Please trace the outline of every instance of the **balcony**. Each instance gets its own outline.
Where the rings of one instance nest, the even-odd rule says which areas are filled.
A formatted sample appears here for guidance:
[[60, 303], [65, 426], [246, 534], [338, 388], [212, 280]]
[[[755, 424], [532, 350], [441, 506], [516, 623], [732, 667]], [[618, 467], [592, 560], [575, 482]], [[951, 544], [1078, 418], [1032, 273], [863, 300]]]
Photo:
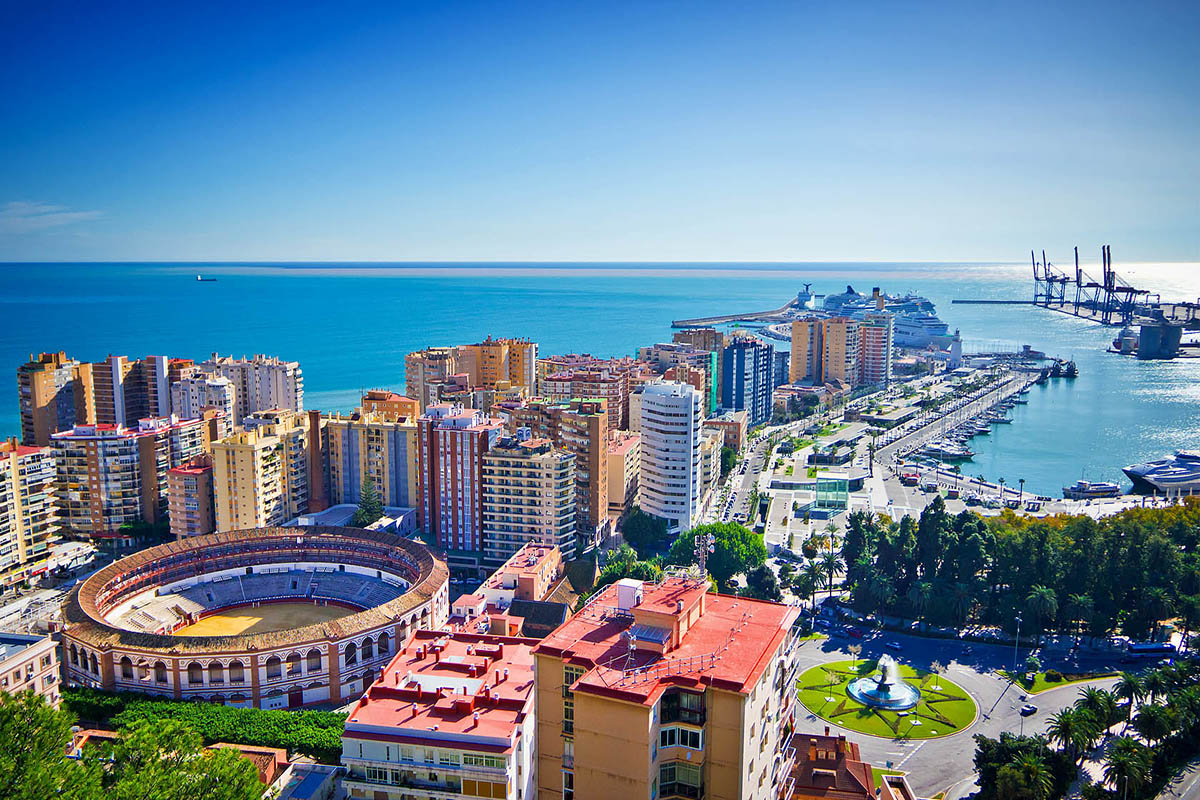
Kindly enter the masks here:
[[676, 782], [663, 784], [660, 788], [661, 789], [660, 796], [665, 800], [669, 800], [672, 798], [689, 798], [693, 800], [699, 800], [704, 797], [704, 790], [703, 786], [693, 786], [686, 784]]

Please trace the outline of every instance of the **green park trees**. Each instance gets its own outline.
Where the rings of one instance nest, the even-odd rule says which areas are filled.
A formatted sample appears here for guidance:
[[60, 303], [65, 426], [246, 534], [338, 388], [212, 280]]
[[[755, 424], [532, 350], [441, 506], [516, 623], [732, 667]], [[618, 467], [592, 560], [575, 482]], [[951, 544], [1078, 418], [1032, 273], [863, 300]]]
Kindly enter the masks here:
[[717, 583], [719, 591], [728, 591], [731, 579], [738, 574], [747, 573], [765, 563], [767, 552], [761, 537], [735, 523], [714, 523], [695, 527], [679, 536], [671, 546], [667, 558], [668, 563], [678, 565], [688, 565], [696, 563], [695, 542], [697, 536], [708, 534], [713, 537], [713, 552], [708, 555], [707, 570]]
[[1151, 635], [1175, 615], [1184, 627], [1200, 624], [1200, 498], [1189, 498], [1179, 505], [1165, 508], [1132, 509], [1100, 520], [1062, 515], [1043, 520], [1006, 513], [985, 520], [971, 510], [949, 515], [940, 497], [933, 500], [917, 520], [907, 516], [898, 521], [857, 511], [848, 516], [840, 556], [853, 606], [859, 611], [895, 614], [936, 624], [961, 625], [971, 621], [1014, 628], [1014, 619], [1019, 613], [1030, 630], [1100, 636], [1117, 631], [1140, 639]]
[[264, 793], [255, 765], [232, 750], [203, 750], [201, 737], [190, 728], [175, 720], [140, 720], [121, 730], [115, 743], [87, 751], [78, 759], [66, 759], [74, 716], [68, 711], [49, 708], [40, 696], [29, 691], [15, 696], [0, 692], [0, 795], [8, 800], [44, 800], [51, 797], [72, 800], [256, 800]]

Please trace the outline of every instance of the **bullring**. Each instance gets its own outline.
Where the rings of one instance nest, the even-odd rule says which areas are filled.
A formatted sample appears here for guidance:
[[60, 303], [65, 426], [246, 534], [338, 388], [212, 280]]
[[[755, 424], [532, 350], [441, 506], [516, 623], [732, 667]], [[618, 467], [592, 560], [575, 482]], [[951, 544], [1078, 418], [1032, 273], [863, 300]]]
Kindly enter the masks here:
[[[350, 528], [314, 526], [252, 529], [196, 537], [149, 548], [98, 571], [75, 589], [64, 608], [63, 663], [70, 684], [248, 707], [285, 708], [320, 704], [339, 705], [357, 699], [416, 628], [440, 627], [449, 615], [448, 574], [445, 562], [419, 543], [384, 532]], [[190, 635], [189, 630], [235, 629], [249, 624], [243, 632], [224, 635]], [[292, 626], [260, 623], [305, 617], [306, 605], [314, 622]]]

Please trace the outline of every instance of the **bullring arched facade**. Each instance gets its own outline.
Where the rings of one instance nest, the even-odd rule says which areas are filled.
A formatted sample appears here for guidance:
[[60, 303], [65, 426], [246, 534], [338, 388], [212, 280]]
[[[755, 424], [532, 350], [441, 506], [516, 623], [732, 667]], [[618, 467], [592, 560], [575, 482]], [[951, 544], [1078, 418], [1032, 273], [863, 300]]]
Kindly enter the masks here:
[[[292, 708], [319, 703], [339, 705], [358, 698], [416, 629], [442, 627], [449, 613], [447, 565], [419, 543], [387, 533], [348, 528], [305, 527], [257, 529], [209, 535], [158, 546], [118, 561], [87, 579], [72, 595], [64, 610], [63, 667], [69, 683], [188, 700], [199, 700], [265, 708]], [[232, 636], [173, 636], [160, 632], [149, 633], [113, 623], [113, 612], [135, 597], [150, 596], [162, 587], [194, 586], [235, 571], [308, 569], [311, 565], [381, 577], [404, 589], [396, 599], [327, 622], [273, 632]], [[329, 602], [354, 606], [344, 598], [329, 598]]]

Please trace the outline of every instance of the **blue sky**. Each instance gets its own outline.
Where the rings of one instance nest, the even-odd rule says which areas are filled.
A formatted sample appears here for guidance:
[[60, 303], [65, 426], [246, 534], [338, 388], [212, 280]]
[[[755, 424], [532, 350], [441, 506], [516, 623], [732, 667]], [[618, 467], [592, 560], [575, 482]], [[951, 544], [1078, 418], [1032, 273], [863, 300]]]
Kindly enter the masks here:
[[0, 37], [0, 260], [1019, 260], [1032, 248], [1094, 250], [1105, 241], [1129, 261], [1200, 260], [1200, 72], [1198, 4], [616, 2], [612, 3], [71, 3], [9, 0]]

